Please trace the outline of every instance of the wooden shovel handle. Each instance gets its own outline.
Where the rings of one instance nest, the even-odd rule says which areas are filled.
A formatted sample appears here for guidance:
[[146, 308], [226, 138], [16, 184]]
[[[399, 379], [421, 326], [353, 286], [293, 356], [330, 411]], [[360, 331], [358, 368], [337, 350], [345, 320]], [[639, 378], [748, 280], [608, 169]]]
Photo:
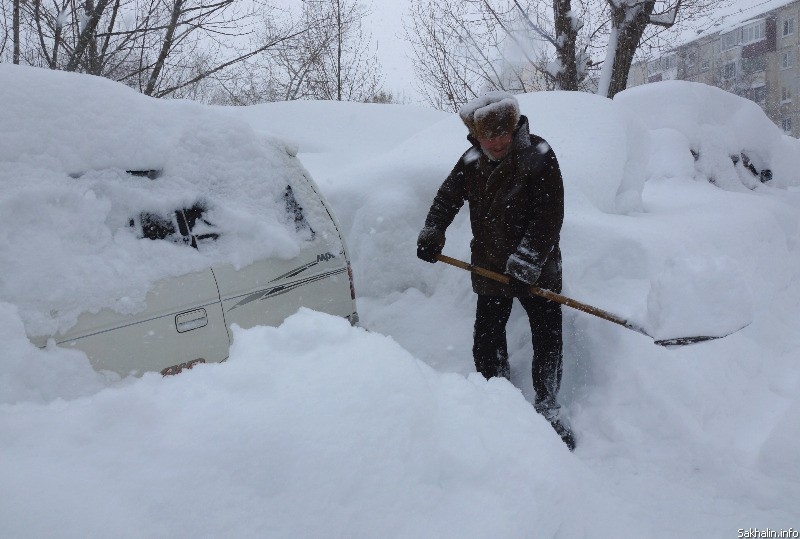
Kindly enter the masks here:
[[[530, 286], [530, 292], [544, 298], [598, 317], [625, 327], [651, 337], [638, 325], [630, 322], [614, 314], [551, 291], [533, 286]], [[441, 254], [436, 256], [437, 260], [441, 261], [448, 264], [477, 274], [504, 284], [508, 284], [510, 279], [507, 275], [502, 274]]]

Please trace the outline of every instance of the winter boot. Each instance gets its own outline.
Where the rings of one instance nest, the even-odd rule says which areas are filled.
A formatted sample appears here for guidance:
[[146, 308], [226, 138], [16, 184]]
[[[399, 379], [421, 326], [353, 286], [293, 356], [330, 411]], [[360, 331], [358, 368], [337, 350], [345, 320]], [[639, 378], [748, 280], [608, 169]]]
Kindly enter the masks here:
[[558, 418], [555, 418], [549, 422], [553, 428], [567, 446], [571, 452], [575, 450], [576, 444], [574, 436], [571, 430], [566, 426], [559, 421]]

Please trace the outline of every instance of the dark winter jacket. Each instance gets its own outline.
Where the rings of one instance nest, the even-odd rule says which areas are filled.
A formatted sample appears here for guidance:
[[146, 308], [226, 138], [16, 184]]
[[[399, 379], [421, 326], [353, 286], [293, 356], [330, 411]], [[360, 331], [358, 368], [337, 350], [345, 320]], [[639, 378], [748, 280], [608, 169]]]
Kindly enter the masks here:
[[[468, 137], [473, 146], [464, 153], [438, 191], [425, 222], [425, 227], [444, 233], [466, 200], [469, 204], [472, 233], [471, 260], [473, 264], [501, 273], [507, 273], [531, 284], [559, 292], [561, 288], [561, 257], [559, 243], [564, 214], [564, 195], [561, 173], [555, 154], [545, 140], [529, 133], [528, 119], [522, 116], [514, 135], [510, 152], [501, 161], [492, 161], [484, 153], [476, 139]], [[510, 296], [510, 289], [497, 282], [472, 274], [473, 290], [478, 294]]]

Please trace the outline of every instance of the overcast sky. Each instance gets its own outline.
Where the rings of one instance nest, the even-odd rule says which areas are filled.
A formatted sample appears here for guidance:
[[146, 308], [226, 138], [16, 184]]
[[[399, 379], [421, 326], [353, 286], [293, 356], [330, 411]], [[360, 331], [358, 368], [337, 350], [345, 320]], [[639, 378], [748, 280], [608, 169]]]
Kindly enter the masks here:
[[384, 72], [385, 87], [398, 98], [402, 99], [404, 93], [412, 101], [417, 99], [417, 93], [414, 88], [414, 75], [413, 64], [409, 57], [411, 48], [403, 38], [403, 28], [402, 19], [408, 11], [411, 0], [394, 0], [390, 1], [372, 0], [365, 0], [365, 4], [371, 11], [368, 20], [368, 28], [377, 44], [377, 53]]

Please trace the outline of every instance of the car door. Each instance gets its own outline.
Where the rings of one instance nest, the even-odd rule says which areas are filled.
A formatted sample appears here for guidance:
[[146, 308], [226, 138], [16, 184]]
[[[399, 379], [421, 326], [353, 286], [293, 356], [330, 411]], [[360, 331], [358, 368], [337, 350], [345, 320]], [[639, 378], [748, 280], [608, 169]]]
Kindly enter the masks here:
[[105, 309], [97, 313], [86, 313], [79, 318], [78, 324], [63, 336], [54, 335], [57, 345], [79, 349], [86, 353], [95, 369], [113, 371], [122, 375], [135, 374], [151, 371], [173, 374], [202, 362], [218, 362], [227, 358], [230, 343], [213, 272], [209, 269], [158, 282], [149, 292], [146, 298], [147, 309], [133, 315], [125, 315]]

